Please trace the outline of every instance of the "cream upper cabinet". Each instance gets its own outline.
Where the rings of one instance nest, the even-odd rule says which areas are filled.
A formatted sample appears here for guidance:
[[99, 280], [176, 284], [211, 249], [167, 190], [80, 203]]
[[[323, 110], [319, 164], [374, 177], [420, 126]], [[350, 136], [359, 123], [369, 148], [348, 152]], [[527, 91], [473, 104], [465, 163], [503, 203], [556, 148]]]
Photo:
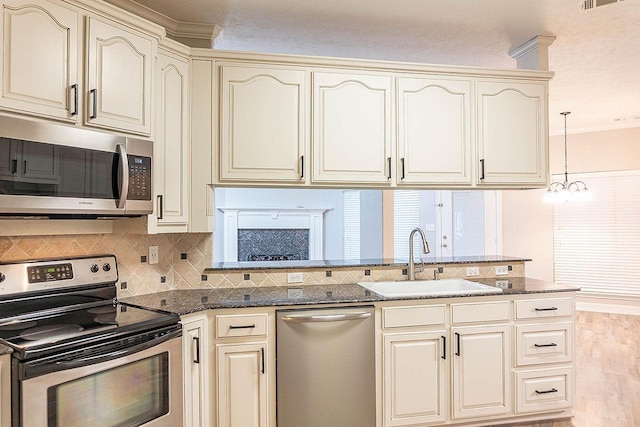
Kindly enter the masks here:
[[156, 128], [154, 144], [154, 168], [156, 203], [155, 215], [149, 220], [155, 225], [155, 232], [186, 232], [189, 219], [189, 137], [189, 70], [189, 60], [161, 49], [158, 56], [157, 66], [156, 115]]
[[548, 156], [547, 152], [548, 140], [547, 83], [521, 83], [505, 81], [477, 81], [477, 108], [478, 166], [479, 170], [477, 183], [491, 185], [538, 186], [546, 185], [548, 173]]
[[392, 138], [391, 117], [392, 78], [388, 76], [380, 75], [313, 72], [313, 135], [312, 139], [313, 167], [312, 181], [316, 183], [352, 183], [375, 184], [390, 183], [391, 177]]
[[220, 67], [221, 91], [220, 121], [221, 137], [219, 159], [219, 178], [221, 182], [245, 181], [297, 183], [305, 182], [307, 173], [308, 156], [305, 156], [308, 144], [308, 94], [307, 75], [304, 70], [273, 67], [224, 64]]
[[397, 83], [398, 135], [397, 184], [437, 184], [468, 185], [472, 184], [471, 171], [472, 158], [471, 97], [471, 81], [441, 78], [398, 78]]
[[453, 343], [453, 361], [452, 378], [453, 390], [452, 415], [454, 419], [491, 416], [509, 414], [511, 410], [511, 393], [510, 362], [511, 352], [509, 334], [509, 324], [501, 325], [458, 327], [451, 328]]
[[186, 316], [183, 320], [183, 354], [184, 376], [184, 420], [185, 426], [196, 427], [209, 427], [209, 390], [210, 386], [209, 379], [209, 346], [207, 322], [207, 317], [203, 315]]
[[79, 34], [79, 13], [55, 3], [44, 1], [4, 0], [2, 4], [2, 17], [0, 21], [0, 39], [3, 43], [0, 58], [1, 89], [0, 108], [72, 122], [76, 122], [80, 109]]
[[131, 30], [92, 17], [88, 18], [87, 54], [87, 75], [85, 125], [145, 135], [151, 135], [151, 92], [152, 72], [156, 40]]

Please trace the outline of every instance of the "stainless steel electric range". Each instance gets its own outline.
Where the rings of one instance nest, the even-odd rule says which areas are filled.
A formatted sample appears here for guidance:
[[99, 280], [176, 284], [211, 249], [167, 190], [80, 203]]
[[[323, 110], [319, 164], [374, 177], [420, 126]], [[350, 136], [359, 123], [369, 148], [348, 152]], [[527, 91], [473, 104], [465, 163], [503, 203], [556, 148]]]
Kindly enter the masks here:
[[182, 425], [182, 361], [181, 328], [178, 315], [121, 304], [116, 300], [117, 262], [113, 255], [0, 263], [0, 341], [13, 348], [11, 373], [12, 389], [12, 427], [123, 426], [173, 427]]

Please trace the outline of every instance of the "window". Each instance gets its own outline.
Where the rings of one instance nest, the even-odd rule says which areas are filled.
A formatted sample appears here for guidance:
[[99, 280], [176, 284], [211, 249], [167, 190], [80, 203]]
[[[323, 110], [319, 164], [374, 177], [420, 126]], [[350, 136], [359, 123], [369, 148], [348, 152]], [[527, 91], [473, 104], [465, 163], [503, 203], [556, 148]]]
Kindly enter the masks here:
[[345, 190], [343, 194], [344, 212], [344, 259], [360, 259], [360, 191], [356, 190]]
[[640, 295], [640, 171], [630, 173], [601, 174], [579, 178], [585, 181], [593, 195], [593, 200], [579, 203], [562, 203], [554, 205], [554, 273], [556, 283], [580, 286], [582, 291], [601, 294]]

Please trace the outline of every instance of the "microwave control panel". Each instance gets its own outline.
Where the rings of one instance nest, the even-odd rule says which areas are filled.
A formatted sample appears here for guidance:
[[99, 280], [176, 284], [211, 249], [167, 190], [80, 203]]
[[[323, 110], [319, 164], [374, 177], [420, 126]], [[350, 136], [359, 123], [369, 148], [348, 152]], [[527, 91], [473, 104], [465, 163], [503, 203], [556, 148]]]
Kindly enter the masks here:
[[151, 200], [151, 158], [147, 157], [129, 155], [128, 161], [129, 165], [129, 187], [127, 199], [130, 200]]

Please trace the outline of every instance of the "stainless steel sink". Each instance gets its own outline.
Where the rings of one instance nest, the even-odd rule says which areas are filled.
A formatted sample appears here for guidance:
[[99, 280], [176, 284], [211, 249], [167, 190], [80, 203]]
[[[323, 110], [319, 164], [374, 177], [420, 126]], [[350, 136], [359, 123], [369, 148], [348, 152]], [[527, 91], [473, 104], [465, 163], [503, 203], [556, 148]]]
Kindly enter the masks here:
[[358, 282], [359, 285], [384, 297], [398, 297], [448, 295], [454, 296], [465, 295], [488, 294], [501, 294], [503, 289], [461, 279], [443, 279], [441, 280], [425, 280], [403, 281], [365, 282]]

